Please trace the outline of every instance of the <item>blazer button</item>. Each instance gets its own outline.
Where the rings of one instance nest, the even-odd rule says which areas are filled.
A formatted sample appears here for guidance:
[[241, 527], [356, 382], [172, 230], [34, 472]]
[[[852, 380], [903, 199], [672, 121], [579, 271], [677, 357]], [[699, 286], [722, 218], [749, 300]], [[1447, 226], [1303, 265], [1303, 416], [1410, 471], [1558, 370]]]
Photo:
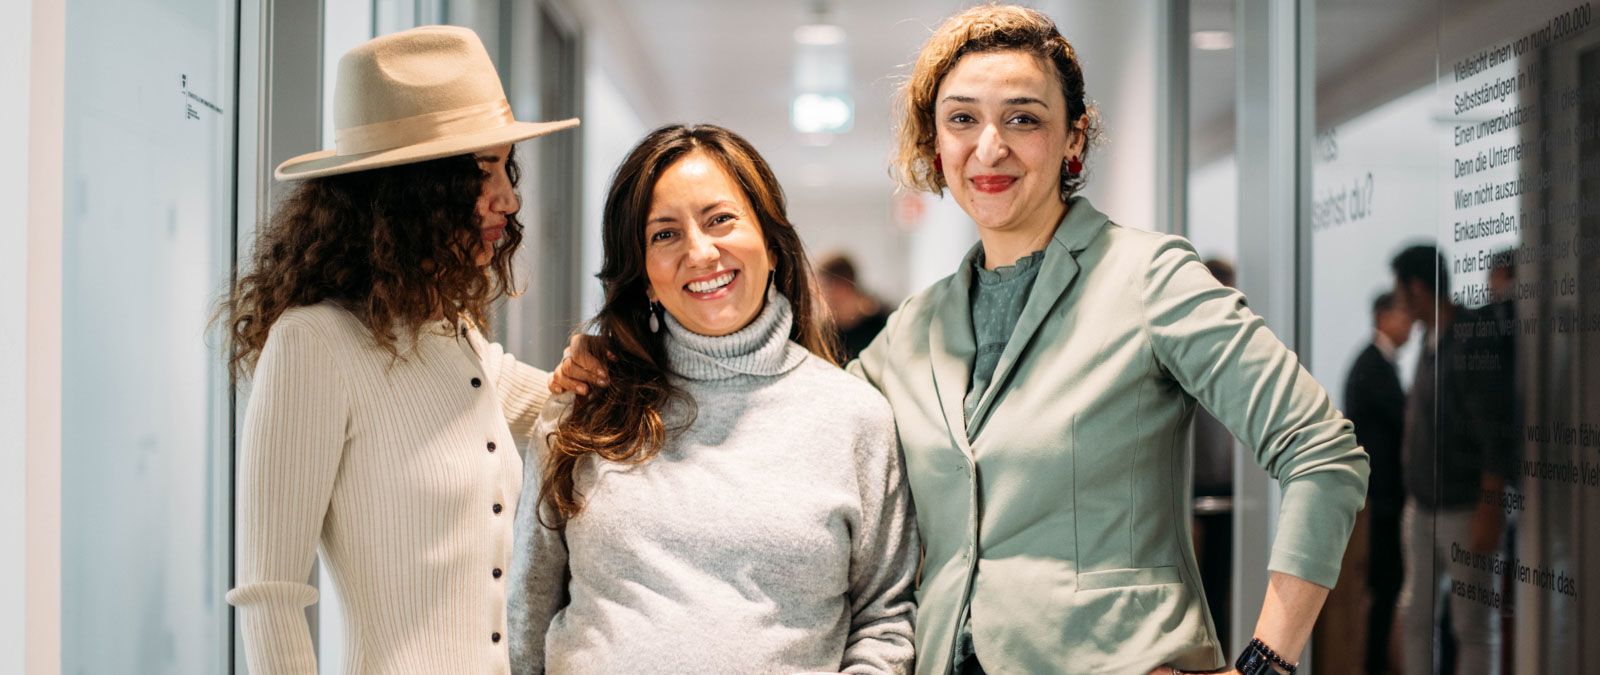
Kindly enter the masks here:
[[481, 387], [482, 383], [480, 378], [475, 377], [470, 380], [471, 386], [475, 388]]
[[500, 514], [503, 509], [502, 505], [498, 503], [494, 504], [492, 509], [494, 514]]
[[491, 634], [491, 640], [495, 643], [499, 643], [501, 639], [501, 635], [498, 631]]
[[493, 578], [498, 579], [502, 577], [503, 573], [501, 568], [494, 568], [492, 571]]
[[487, 443], [487, 448], [488, 452], [493, 453], [496, 449], [496, 444], [492, 441]]

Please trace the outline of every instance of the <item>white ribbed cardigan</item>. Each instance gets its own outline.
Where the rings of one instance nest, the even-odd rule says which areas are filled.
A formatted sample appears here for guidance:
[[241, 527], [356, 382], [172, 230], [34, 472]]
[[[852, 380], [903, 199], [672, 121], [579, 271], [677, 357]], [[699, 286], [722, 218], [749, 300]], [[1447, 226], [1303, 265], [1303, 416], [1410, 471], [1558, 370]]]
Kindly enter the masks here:
[[458, 331], [443, 321], [422, 332], [412, 352], [403, 338], [401, 361], [380, 348], [354, 316], [331, 302], [286, 311], [273, 326], [257, 366], [240, 440], [238, 503], [238, 584], [226, 598], [239, 609], [247, 658], [252, 674], [318, 672], [304, 611], [318, 596], [307, 582], [318, 546], [343, 604], [347, 645], [344, 673], [504, 673], [509, 671], [505, 621], [513, 522], [521, 488], [522, 463], [514, 440], [525, 439], [547, 396], [548, 374], [520, 363], [473, 330]]

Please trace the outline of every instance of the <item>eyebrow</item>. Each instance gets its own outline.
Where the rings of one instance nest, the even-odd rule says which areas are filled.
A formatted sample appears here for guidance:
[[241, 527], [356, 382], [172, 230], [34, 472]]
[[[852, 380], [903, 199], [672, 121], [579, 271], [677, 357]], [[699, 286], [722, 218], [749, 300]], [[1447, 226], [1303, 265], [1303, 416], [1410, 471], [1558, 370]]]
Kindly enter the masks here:
[[[699, 214], [703, 216], [720, 208], [736, 208], [734, 201], [723, 199], [712, 203], [703, 208]], [[658, 223], [673, 222], [677, 222], [676, 218], [669, 214], [664, 214], [647, 219], [646, 224], [649, 225]]]
[[[1024, 105], [1035, 104], [1049, 109], [1049, 104], [1045, 101], [1034, 97], [1013, 97], [1002, 100], [1004, 105]], [[970, 96], [958, 95], [949, 95], [944, 98], [943, 101], [970, 104], [979, 102], [976, 98]]]

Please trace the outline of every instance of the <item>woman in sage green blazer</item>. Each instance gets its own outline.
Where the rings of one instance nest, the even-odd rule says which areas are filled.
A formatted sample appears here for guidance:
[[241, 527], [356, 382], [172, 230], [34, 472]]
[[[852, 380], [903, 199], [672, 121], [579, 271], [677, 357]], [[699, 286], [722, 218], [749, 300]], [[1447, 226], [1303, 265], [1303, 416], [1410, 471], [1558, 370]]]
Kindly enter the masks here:
[[977, 224], [981, 240], [956, 272], [906, 301], [850, 369], [880, 388], [893, 406], [925, 550], [916, 635], [919, 673], [1142, 673], [1221, 669], [1227, 663], [1208, 613], [1187, 526], [1185, 439], [1198, 402], [1240, 438], [1283, 490], [1266, 603], [1255, 635], [1288, 666], [1303, 648], [1338, 566], [1366, 486], [1368, 459], [1323, 390], [1235, 291], [1216, 282], [1185, 239], [1119, 226], [1074, 192], [1083, 184], [1082, 163], [1099, 127], [1076, 55], [1049, 19], [1031, 9], [978, 6], [947, 20], [926, 42], [905, 85], [896, 172], [907, 187], [952, 195]]
[[[916, 631], [917, 673], [1167, 673], [1224, 668], [1228, 662], [1210, 620], [1187, 526], [1185, 442], [1196, 405], [1204, 405], [1252, 450], [1255, 460], [1281, 484], [1282, 497], [1268, 589], [1252, 647], [1238, 661], [1253, 675], [1276, 657], [1286, 667], [1302, 651], [1338, 566], [1366, 488], [1368, 460], [1326, 394], [1237, 292], [1216, 282], [1185, 239], [1119, 226], [1076, 193], [1084, 183], [1083, 163], [1099, 129], [1076, 54], [1049, 19], [1024, 7], [982, 5], [947, 19], [923, 46], [904, 90], [895, 173], [908, 188], [950, 194], [976, 222], [981, 240], [954, 274], [907, 300], [849, 370], [874, 384], [892, 404], [924, 548]], [[580, 390], [604, 380], [596, 346], [575, 337], [573, 357], [558, 368], [552, 388]]]

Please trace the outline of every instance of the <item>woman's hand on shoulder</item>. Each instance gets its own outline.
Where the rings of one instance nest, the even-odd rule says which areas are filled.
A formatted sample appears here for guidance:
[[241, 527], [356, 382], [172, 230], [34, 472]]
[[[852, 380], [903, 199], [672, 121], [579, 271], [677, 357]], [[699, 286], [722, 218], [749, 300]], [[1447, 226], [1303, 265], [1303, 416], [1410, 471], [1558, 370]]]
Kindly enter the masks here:
[[551, 375], [549, 386], [551, 394], [556, 395], [568, 392], [574, 392], [580, 396], [588, 394], [590, 387], [606, 387], [609, 383], [604, 362], [598, 355], [606, 352], [600, 337], [580, 333], [572, 336], [569, 341], [569, 345], [563, 352], [563, 358]]

